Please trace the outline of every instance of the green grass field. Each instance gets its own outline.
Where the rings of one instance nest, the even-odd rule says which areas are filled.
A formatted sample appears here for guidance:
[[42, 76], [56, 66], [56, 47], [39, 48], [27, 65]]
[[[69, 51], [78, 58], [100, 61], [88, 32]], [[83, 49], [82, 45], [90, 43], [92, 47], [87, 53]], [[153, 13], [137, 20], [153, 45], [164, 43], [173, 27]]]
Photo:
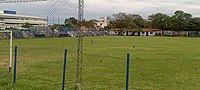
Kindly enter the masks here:
[[[125, 81], [126, 59], [126, 55], [129, 51], [131, 53], [130, 72], [130, 78], [129, 89], [132, 90], [200, 90], [200, 38], [178, 37], [114, 37], [88, 37], [84, 38], [83, 68], [83, 86], [82, 84], [83, 90], [125, 90]], [[74, 90], [76, 79], [76, 66], [77, 38], [42, 38], [38, 39], [14, 39], [13, 44], [18, 46], [19, 51], [17, 67], [17, 84], [14, 85], [12, 82], [13, 78], [13, 72], [11, 73], [8, 72], [8, 65], [9, 67], [8, 56], [9, 51], [8, 44], [9, 44], [7, 40], [0, 40], [0, 90], [61, 90], [62, 79], [63, 57], [64, 49], [68, 48], [67, 74], [66, 81], [66, 90]]]

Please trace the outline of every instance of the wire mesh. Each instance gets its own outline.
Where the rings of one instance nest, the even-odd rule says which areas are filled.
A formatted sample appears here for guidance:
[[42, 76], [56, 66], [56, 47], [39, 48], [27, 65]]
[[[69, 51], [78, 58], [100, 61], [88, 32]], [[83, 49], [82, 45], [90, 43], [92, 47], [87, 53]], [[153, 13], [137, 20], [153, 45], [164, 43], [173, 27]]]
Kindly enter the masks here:
[[11, 77], [7, 74], [9, 73], [5, 73], [3, 72], [8, 72], [9, 64], [10, 52], [9, 47], [10, 49], [10, 34], [12, 33], [8, 32], [0, 32], [0, 73], [1, 81], [0, 82], [3, 83], [1, 82], [8, 83], [8, 81], [6, 81], [10, 79], [6, 78], [4, 77]]
[[[27, 24], [26, 23], [20, 28], [16, 25], [12, 23], [14, 27], [10, 27], [10, 24], [4, 23], [4, 29], [12, 30], [14, 39], [13, 40], [13, 46], [18, 46], [18, 50], [17, 73], [17, 82], [16, 87], [11, 84], [13, 71], [9, 74], [5, 69], [4, 71], [0, 70], [1, 72], [1, 78], [0, 76], [1, 85], [0, 89], [7, 90], [14, 88], [14, 89], [31, 90], [57, 90], [61, 89], [62, 82], [61, 78], [63, 74], [62, 73], [63, 65], [64, 49], [68, 49], [67, 68], [67, 80], [66, 89], [75, 89], [76, 75], [77, 51], [77, 47], [78, 47], [77, 43], [78, 39], [70, 36], [73, 36], [76, 31], [78, 31], [78, 28], [74, 28], [70, 33], [66, 32], [65, 29], [60, 28], [59, 26], [65, 26], [65, 19], [72, 17], [77, 18], [78, 14], [78, 1], [74, 0], [46, 0], [48, 1], [36, 2], [27, 2], [5, 3], [0, 3], [0, 10], [16, 11], [16, 14], [9, 14], [13, 16], [12, 17], [3, 18], [3, 22], [9, 19], [13, 21], [13, 17], [17, 18], [17, 21], [15, 18], [15, 22], [19, 22], [26, 21], [31, 25], [29, 28], [23, 26]], [[1, 40], [2, 43], [0, 44], [1, 48], [1, 58], [8, 58], [9, 52], [7, 52], [7, 47], [9, 51], [9, 40]], [[0, 66], [2, 68], [7, 68], [8, 65], [5, 59], [0, 61], [5, 64]], [[40, 25], [32, 24], [32, 22], [40, 23], [41, 22], [46, 22]], [[35, 19], [31, 21], [30, 19]]]
[[[62, 78], [63, 59], [64, 49], [68, 49], [67, 68], [66, 82], [65, 86], [66, 90], [82, 89], [85, 90], [103, 89], [110, 90], [118, 90], [124, 88], [125, 79], [125, 64], [126, 54], [130, 48], [121, 47], [122, 45], [115, 40], [120, 39], [121, 42], [125, 38], [109, 37], [109, 31], [103, 30], [82, 30], [84, 31], [78, 30], [82, 28], [80, 24], [83, 19], [83, 11], [78, 11], [84, 8], [77, 4], [81, 0], [48, 0], [41, 2], [33, 2], [1, 3], [0, 6], [0, 10], [12, 10], [17, 11], [17, 15], [23, 15], [36, 17], [42, 18], [43, 22], [47, 22], [47, 25], [36, 25], [33, 27], [26, 23], [22, 28], [10, 28], [13, 32], [13, 46], [18, 46], [17, 78], [17, 82], [16, 86], [9, 83], [12, 79], [12, 73], [5, 72], [6, 70], [2, 72], [2, 78], [4, 78], [0, 85], [1, 85], [0, 89], [7, 90], [14, 88], [14, 89], [31, 90], [60, 90], [62, 83], [61, 77]], [[66, 24], [64, 19], [74, 17], [78, 20], [79, 24], [74, 28], [67, 29], [62, 27]], [[27, 29], [23, 27], [30, 27]], [[79, 16], [79, 18], [75, 17]]]
[[4, 69], [6, 65], [7, 67], [7, 63], [9, 66], [9, 50], [10, 46], [8, 45], [10, 45], [9, 36], [10, 34], [9, 33], [5, 33], [4, 31], [4, 33], [0, 32], [0, 35], [4, 35], [5, 37], [0, 39], [1, 41], [0, 40], [1, 44], [0, 46], [2, 47], [0, 47], [1, 53], [0, 51], [1, 57], [1, 67], [2, 65]]
[[[126, 56], [129, 51], [130, 55], [130, 77], [129, 88], [130, 90], [151, 89], [165, 89], [169, 90], [178, 89], [182, 90], [186, 89], [199, 90], [200, 86], [199, 68], [200, 64], [199, 49], [200, 44], [198, 38], [175, 37], [178, 34], [185, 36], [199, 36], [199, 31], [197, 26], [199, 26], [199, 17], [192, 17], [189, 13], [185, 13], [179, 10], [172, 16], [172, 11], [187, 5], [187, 11], [197, 11], [199, 10], [194, 10], [196, 5], [189, 6], [196, 0], [187, 1], [181, 0], [184, 2], [165, 0], [163, 4], [157, 0], [143, 0], [139, 2], [136, 0], [109, 0], [105, 1], [101, 0], [87, 0], [87, 4], [92, 6], [87, 7], [87, 16], [90, 20], [94, 16], [112, 14], [109, 18], [109, 20], [104, 17], [99, 20], [92, 20], [94, 27], [84, 27], [83, 23], [92, 24], [83, 19], [84, 0], [0, 0], [0, 30], [8, 29], [13, 31], [13, 46], [18, 45], [17, 83], [12, 85], [13, 72], [8, 73], [9, 43], [8, 35], [0, 34], [0, 90], [60, 90], [62, 83], [63, 59], [64, 49], [68, 49], [66, 84], [65, 83], [66, 90], [82, 89], [85, 90], [124, 90], [126, 86]], [[133, 13], [135, 11], [140, 13], [143, 15], [149, 13], [150, 16], [145, 15], [146, 20], [137, 14], [125, 14], [129, 12]], [[180, 24], [178, 18], [184, 21], [183, 29], [175, 27]], [[108, 27], [101, 29], [102, 21], [106, 21], [108, 26]], [[153, 14], [153, 11], [161, 11], [162, 13]], [[2, 10], [3, 10], [10, 14], [4, 15]], [[171, 13], [170, 17], [164, 13]], [[169, 30], [161, 30], [164, 24], [164, 28]], [[174, 37], [166, 37], [161, 35], [172, 36]], [[161, 9], [166, 7], [166, 11]], [[74, 22], [74, 18], [69, 17], [75, 17], [76, 21]], [[113, 14], [113, 13], [121, 12], [117, 14]], [[89, 13], [92, 17], [88, 17]], [[11, 21], [11, 19], [15, 19], [15, 21]], [[110, 29], [108, 31], [102, 29]], [[152, 37], [157, 35], [160, 37]], [[177, 30], [179, 31], [170, 31], [172, 30]]]

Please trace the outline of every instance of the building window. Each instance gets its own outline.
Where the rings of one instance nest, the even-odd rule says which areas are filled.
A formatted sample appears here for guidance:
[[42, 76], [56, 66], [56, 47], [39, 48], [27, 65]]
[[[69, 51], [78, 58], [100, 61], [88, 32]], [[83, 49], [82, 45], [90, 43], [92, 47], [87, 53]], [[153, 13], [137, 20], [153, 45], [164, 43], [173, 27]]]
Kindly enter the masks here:
[[150, 34], [153, 34], [153, 32], [150, 32]]
[[145, 32], [142, 32], [142, 34], [145, 34]]

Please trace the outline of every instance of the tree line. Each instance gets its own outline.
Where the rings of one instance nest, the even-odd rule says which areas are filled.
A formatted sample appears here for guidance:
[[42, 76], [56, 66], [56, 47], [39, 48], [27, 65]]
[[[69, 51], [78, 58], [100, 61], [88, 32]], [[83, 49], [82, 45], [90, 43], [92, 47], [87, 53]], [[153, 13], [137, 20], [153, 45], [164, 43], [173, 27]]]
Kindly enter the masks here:
[[69, 17], [71, 18], [66, 18], [64, 22], [64, 24], [56, 24], [52, 25], [52, 28], [59, 28], [57, 29], [64, 28], [77, 28], [81, 26], [85, 26], [87, 28], [91, 29], [95, 29], [95, 21], [96, 21], [98, 20], [93, 21], [95, 20], [92, 19], [88, 21], [84, 20], [83, 21], [79, 21], [75, 18], [73, 17]]
[[199, 31], [200, 29], [200, 18], [198, 17], [194, 17], [190, 14], [180, 10], [179, 10], [175, 12], [173, 16], [168, 16], [167, 14], [159, 13], [150, 15], [149, 18], [148, 18], [152, 25], [150, 25], [154, 28], [157, 28], [163, 30], [167, 30], [178, 31], [178, 35], [180, 31]]
[[180, 32], [181, 31], [199, 31], [200, 29], [200, 18], [198, 17], [194, 17], [190, 14], [180, 10], [177, 11], [173, 14], [175, 15], [170, 16], [166, 14], [162, 13], [158, 13], [154, 14], [148, 16], [148, 19], [143, 19], [140, 15], [136, 14], [131, 14], [121, 13], [121, 12], [117, 14], [113, 14], [112, 16], [110, 25], [107, 27], [105, 28], [114, 29], [119, 29], [136, 30], [141, 30], [141, 28], [153, 28], [163, 30], [176, 31]]
[[[163, 30], [173, 31], [177, 31], [178, 33], [181, 31], [199, 31], [200, 29], [200, 18], [198, 17], [194, 17], [190, 14], [180, 10], [176, 10], [172, 16], [162, 13], [158, 13], [149, 15], [147, 19], [145, 19], [141, 16], [137, 14], [129, 14], [123, 13], [113, 14], [113, 15], [108, 17], [109, 21], [110, 19], [110, 24], [107, 26], [102, 29], [104, 30], [109, 30], [113, 29], [118, 30], [126, 30], [139, 31], [143, 29], [144, 28], [153, 28]], [[87, 21], [85, 20], [81, 22], [74, 18], [75, 17], [65, 18], [65, 23], [62, 25], [55, 24], [53, 27], [64, 27], [75, 28], [79, 26], [87, 26], [85, 27], [95, 29], [95, 22], [97, 22], [97, 20], [93, 19]]]

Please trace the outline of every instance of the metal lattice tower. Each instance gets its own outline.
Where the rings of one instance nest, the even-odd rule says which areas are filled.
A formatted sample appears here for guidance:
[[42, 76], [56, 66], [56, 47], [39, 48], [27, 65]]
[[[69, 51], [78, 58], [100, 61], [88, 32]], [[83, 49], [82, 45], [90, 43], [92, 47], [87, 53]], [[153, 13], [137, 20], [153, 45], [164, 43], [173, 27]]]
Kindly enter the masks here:
[[[83, 37], [78, 37], [78, 45], [77, 60], [77, 66], [76, 81], [76, 90], [81, 90], [82, 76], [82, 59], [83, 45]], [[78, 8], [79, 6], [78, 11], [78, 15], [79, 27], [80, 25], [79, 29], [79, 33], [82, 33], [81, 28], [81, 24], [80, 26], [81, 22], [85, 19], [83, 18], [84, 16], [84, 0], [78, 0]]]

